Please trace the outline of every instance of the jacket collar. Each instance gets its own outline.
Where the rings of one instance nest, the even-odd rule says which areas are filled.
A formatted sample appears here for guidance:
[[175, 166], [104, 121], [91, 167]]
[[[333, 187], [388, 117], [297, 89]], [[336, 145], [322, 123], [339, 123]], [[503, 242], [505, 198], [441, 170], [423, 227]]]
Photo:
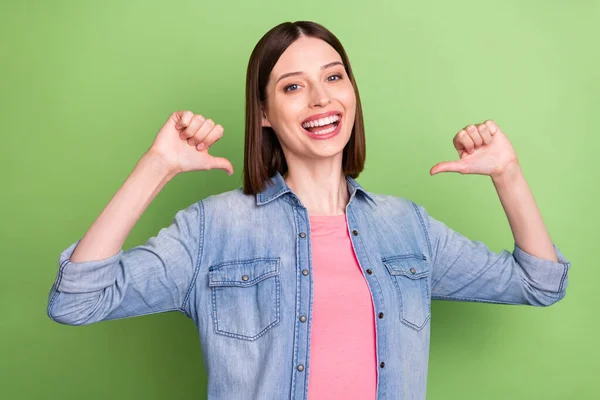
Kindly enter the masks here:
[[[266, 204], [288, 193], [294, 194], [278, 171], [266, 185], [264, 190], [256, 195], [256, 199], [257, 205], [261, 205]], [[346, 179], [351, 200], [358, 191], [367, 199], [376, 205], [375, 201], [369, 193], [355, 180], [349, 176], [346, 175]]]

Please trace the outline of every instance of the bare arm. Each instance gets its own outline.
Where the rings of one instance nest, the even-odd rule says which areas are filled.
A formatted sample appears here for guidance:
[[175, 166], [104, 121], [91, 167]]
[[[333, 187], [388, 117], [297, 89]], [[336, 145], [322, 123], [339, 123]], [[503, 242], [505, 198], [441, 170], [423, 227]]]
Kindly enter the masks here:
[[556, 253], [551, 239], [531, 191], [517, 162], [508, 166], [499, 176], [492, 176], [492, 180], [507, 217], [516, 244], [527, 253], [537, 257], [557, 262]]
[[160, 157], [148, 151], [138, 162], [129, 177], [100, 214], [83, 237], [70, 259], [73, 262], [81, 262], [106, 259], [118, 253], [133, 227], [154, 198], [173, 177], [173, 173]]

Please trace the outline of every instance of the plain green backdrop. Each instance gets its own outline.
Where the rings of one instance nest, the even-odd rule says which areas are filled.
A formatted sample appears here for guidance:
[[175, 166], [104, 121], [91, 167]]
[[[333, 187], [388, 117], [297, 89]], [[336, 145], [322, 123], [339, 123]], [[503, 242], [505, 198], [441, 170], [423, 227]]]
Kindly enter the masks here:
[[169, 313], [73, 327], [53, 323], [46, 315], [47, 296], [58, 269], [58, 253], [82, 236], [131, 171], [171, 111], [189, 109], [214, 119], [225, 127], [225, 134], [211, 152], [231, 159], [236, 173], [230, 178], [222, 171], [186, 173], [175, 178], [155, 199], [132, 232], [123, 248], [139, 245], [169, 223], [177, 211], [206, 196], [240, 187], [243, 155], [244, 89], [247, 60], [256, 42], [269, 29], [283, 21], [314, 20], [331, 29], [347, 48], [362, 96], [367, 132], [367, 163], [359, 182], [370, 191], [405, 197], [424, 205], [432, 215], [474, 240], [481, 240], [496, 252], [513, 246], [511, 232], [489, 177], [448, 173], [430, 177], [427, 171], [437, 162], [456, 158], [451, 139], [466, 124], [494, 119], [511, 139], [554, 241], [572, 263], [566, 298], [549, 308], [446, 302], [433, 302], [428, 399], [600, 399], [598, 297], [599, 185], [599, 72], [600, 6], [598, 1], [338, 1], [131, 1], [2, 1], [0, 8], [0, 156], [2, 180], [0, 298], [0, 399], [206, 399], [206, 378], [200, 345], [193, 323], [181, 314]]

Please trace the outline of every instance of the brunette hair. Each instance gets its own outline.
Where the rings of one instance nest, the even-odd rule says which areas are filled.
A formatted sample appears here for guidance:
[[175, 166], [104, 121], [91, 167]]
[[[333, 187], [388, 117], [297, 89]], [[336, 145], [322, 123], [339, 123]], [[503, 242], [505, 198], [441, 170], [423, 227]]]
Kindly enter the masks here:
[[258, 42], [251, 54], [247, 69], [246, 84], [245, 137], [244, 162], [244, 186], [243, 190], [245, 194], [256, 194], [262, 191], [267, 181], [278, 172], [284, 176], [288, 169], [282, 148], [272, 128], [262, 126], [262, 106], [266, 101], [266, 88], [272, 69], [285, 50], [294, 42], [302, 36], [318, 38], [324, 41], [334, 48], [341, 57], [346, 72], [354, 88], [356, 100], [355, 120], [350, 139], [343, 151], [342, 169], [344, 174], [356, 178], [363, 171], [366, 151], [363, 115], [358, 89], [351, 68], [349, 60], [342, 45], [335, 35], [321, 25], [310, 21], [298, 21], [279, 24], [267, 32]]

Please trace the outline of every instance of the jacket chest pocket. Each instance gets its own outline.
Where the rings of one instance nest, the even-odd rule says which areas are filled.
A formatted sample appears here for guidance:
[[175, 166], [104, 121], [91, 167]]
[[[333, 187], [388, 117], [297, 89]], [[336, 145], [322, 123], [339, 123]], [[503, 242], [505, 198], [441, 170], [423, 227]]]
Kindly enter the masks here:
[[215, 333], [246, 340], [255, 340], [280, 323], [280, 292], [279, 259], [275, 258], [261, 258], [259, 259], [245, 260], [223, 263], [209, 267], [208, 273], [212, 299], [212, 314]]
[[431, 301], [429, 285], [429, 278], [430, 272], [424, 255], [411, 254], [383, 258], [383, 262], [389, 273], [396, 289], [398, 298], [400, 302], [401, 313], [400, 317], [402, 322], [406, 325], [416, 330], [422, 329], [430, 319], [431, 312], [430, 309]]

